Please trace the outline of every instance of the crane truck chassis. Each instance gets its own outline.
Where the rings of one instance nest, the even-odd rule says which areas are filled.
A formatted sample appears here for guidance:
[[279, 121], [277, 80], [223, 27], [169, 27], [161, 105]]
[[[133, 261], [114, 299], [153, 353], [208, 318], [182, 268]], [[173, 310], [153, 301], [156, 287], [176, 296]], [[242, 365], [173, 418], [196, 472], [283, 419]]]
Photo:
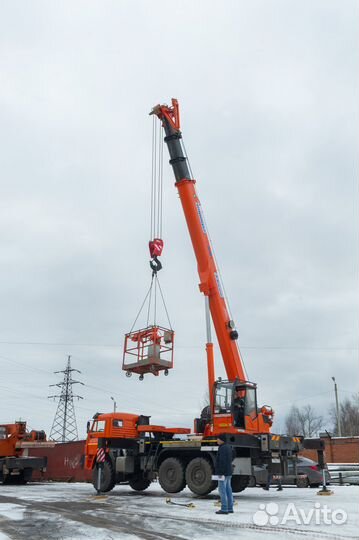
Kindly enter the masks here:
[[[129, 484], [135, 491], [144, 491], [154, 480], [158, 480], [163, 490], [169, 493], [178, 493], [187, 486], [196, 495], [205, 495], [217, 488], [217, 482], [212, 479], [218, 446], [216, 437], [206, 437], [190, 434], [190, 430], [185, 428], [170, 428], [150, 424], [150, 417], [143, 415], [135, 415], [127, 413], [97, 413], [90, 424], [86, 444], [86, 468], [93, 471], [93, 486], [100, 491], [108, 492], [117, 484]], [[303, 447], [318, 450], [319, 462], [323, 455], [324, 443], [319, 439], [307, 439], [270, 434], [251, 435], [244, 433], [227, 433], [227, 442], [231, 444], [235, 453], [233, 465], [232, 488], [234, 492], [242, 492], [247, 486], [254, 466], [265, 467], [270, 474], [288, 475], [288, 463], [292, 461], [295, 472], [298, 453]], [[96, 485], [98, 480], [96, 457], [98, 448], [104, 448], [106, 455], [101, 477], [101, 486]]]

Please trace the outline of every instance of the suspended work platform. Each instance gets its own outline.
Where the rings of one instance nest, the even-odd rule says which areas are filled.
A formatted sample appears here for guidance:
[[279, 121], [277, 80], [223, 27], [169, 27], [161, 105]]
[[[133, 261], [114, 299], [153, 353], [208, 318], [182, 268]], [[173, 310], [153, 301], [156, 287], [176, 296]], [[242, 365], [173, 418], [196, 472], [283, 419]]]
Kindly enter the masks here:
[[126, 375], [130, 376], [135, 373], [140, 375], [140, 380], [143, 380], [144, 374], [151, 373], [157, 377], [162, 370], [168, 376], [169, 369], [173, 368], [173, 360], [174, 330], [156, 325], [152, 325], [139, 330], [132, 331], [125, 335], [124, 352], [122, 369], [126, 371]]

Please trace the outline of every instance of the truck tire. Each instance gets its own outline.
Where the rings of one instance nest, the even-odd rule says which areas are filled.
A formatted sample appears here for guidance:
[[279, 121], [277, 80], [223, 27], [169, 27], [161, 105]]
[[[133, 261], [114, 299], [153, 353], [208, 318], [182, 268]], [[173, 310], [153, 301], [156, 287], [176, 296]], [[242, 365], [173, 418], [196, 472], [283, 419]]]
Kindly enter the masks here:
[[233, 475], [232, 477], [231, 484], [233, 493], [237, 493], [242, 491], [247, 488], [250, 480], [250, 476], [246, 475]]
[[24, 474], [22, 470], [19, 474], [9, 475], [11, 474], [6, 475], [3, 480], [3, 484], [6, 485], [19, 485], [26, 484], [26, 482], [24, 480]]
[[151, 481], [140, 476], [135, 476], [129, 480], [129, 484], [132, 489], [136, 491], [143, 491], [147, 489], [150, 485]]
[[18, 477], [16, 483], [16, 484], [20, 485], [24, 485], [27, 484], [27, 480], [28, 481], [25, 475], [25, 471], [22, 471]]
[[8, 474], [3, 477], [3, 484], [6, 485], [15, 485], [19, 483], [19, 476], [17, 475], [12, 475]]
[[186, 484], [185, 476], [184, 471], [184, 465], [180, 459], [172, 457], [170, 457], [165, 459], [162, 463], [159, 468], [159, 482], [163, 490], [169, 493], [177, 493], [183, 490]]
[[211, 479], [214, 473], [212, 464], [206, 459], [201, 457], [198, 457], [191, 460], [188, 465], [186, 469], [186, 481], [189, 488], [192, 492], [198, 495], [204, 495], [208, 494], [216, 488], [217, 483]]
[[13, 482], [17, 485], [23, 485], [27, 484], [27, 482], [31, 480], [32, 476], [32, 469], [28, 468], [26, 468], [22, 470], [18, 476], [14, 477]]
[[23, 481], [25, 484], [30, 481], [31, 481], [33, 472], [31, 468], [25, 468], [23, 472]]
[[[115, 485], [115, 476], [112, 464], [110, 460], [106, 460], [104, 463], [104, 466], [102, 470], [101, 477], [100, 492], [106, 492], [111, 491]], [[96, 465], [93, 470], [92, 477], [92, 482], [96, 490], [97, 488], [97, 481], [98, 471]]]

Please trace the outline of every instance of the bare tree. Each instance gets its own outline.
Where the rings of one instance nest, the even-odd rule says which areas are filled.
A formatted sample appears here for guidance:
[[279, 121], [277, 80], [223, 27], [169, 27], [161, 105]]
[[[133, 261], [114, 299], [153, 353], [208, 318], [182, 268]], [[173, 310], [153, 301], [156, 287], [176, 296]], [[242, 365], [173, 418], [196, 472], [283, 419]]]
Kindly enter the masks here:
[[300, 408], [293, 406], [291, 408], [285, 419], [285, 425], [287, 434], [291, 436], [296, 435], [302, 435], [305, 437], [311, 437], [316, 436], [323, 425], [323, 420], [322, 416], [316, 414], [312, 406], [308, 404]]
[[207, 388], [203, 395], [200, 405], [201, 409], [206, 407], [209, 406], [210, 402], [210, 398], [209, 389]]
[[300, 433], [300, 426], [298, 418], [298, 409], [297, 407], [293, 405], [290, 410], [286, 416], [285, 421], [285, 428], [286, 432], [289, 436], [293, 436], [301, 434]]
[[[340, 403], [340, 412], [341, 428], [342, 436], [359, 436], [359, 393], [353, 395], [351, 399], [347, 398]], [[333, 404], [330, 411], [330, 416], [333, 426], [332, 430], [334, 435], [338, 436], [338, 426], [336, 409]]]
[[314, 410], [309, 403], [300, 409], [299, 414], [299, 420], [304, 436], [308, 437], [312, 437], [319, 434], [318, 433], [323, 426], [323, 417], [316, 414]]
[[210, 401], [209, 390], [207, 389], [203, 396], [201, 404], [201, 411], [200, 416], [201, 418], [207, 420], [205, 421], [209, 421], [211, 414]]

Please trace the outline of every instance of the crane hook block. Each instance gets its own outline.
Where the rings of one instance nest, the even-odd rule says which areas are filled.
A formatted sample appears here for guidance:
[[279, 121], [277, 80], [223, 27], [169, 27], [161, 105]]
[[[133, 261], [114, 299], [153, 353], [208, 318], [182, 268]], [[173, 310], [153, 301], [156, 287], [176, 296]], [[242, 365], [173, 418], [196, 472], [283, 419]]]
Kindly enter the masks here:
[[149, 249], [151, 258], [157, 257], [161, 256], [164, 245], [164, 243], [162, 239], [158, 238], [155, 238], [151, 241], [149, 241]]
[[125, 337], [123, 360], [122, 369], [128, 374], [136, 373], [142, 376], [148, 373], [158, 376], [160, 371], [164, 371], [167, 376], [168, 370], [173, 368], [174, 330], [154, 325], [153, 325], [145, 328], [127, 333]]

